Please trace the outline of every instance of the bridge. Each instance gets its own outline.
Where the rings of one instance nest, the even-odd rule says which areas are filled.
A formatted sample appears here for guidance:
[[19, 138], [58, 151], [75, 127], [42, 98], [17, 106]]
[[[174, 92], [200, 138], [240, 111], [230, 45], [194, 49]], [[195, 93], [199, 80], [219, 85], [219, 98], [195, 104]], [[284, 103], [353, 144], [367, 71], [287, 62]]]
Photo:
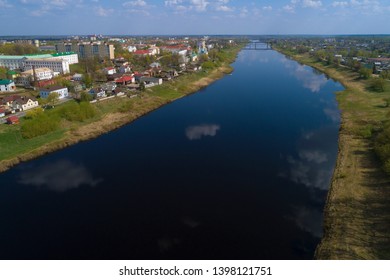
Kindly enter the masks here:
[[242, 50], [272, 50], [272, 46], [271, 43], [267, 42], [263, 42], [255, 40], [253, 41], [252, 41]]

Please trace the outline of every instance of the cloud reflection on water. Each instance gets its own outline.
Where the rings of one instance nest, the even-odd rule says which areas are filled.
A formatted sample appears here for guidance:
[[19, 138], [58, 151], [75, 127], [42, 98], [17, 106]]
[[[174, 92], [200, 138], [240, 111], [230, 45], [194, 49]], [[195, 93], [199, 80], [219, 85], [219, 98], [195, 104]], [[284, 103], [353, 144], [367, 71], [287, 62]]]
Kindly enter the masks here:
[[93, 187], [103, 180], [101, 179], [95, 179], [85, 166], [81, 164], [72, 163], [70, 160], [60, 160], [53, 163], [46, 163], [21, 172], [18, 182], [24, 185], [29, 185], [40, 188], [58, 192], [64, 192], [73, 189], [75, 189], [83, 185], [87, 185]]
[[299, 206], [301, 207], [295, 207], [293, 214], [291, 218], [299, 228], [311, 234], [316, 237], [321, 238], [323, 233], [322, 226], [323, 219], [323, 215], [321, 211], [313, 208], [309, 208], [304, 206]]
[[288, 170], [280, 173], [280, 176], [285, 177], [298, 184], [302, 184], [307, 187], [312, 188], [316, 188], [322, 190], [328, 190], [334, 167], [337, 148], [337, 143], [334, 138], [334, 129], [330, 126], [312, 131], [303, 133], [301, 138], [298, 143], [297, 155], [295, 156], [289, 155], [285, 157], [289, 167]]
[[281, 60], [281, 61], [286, 68], [290, 69], [290, 73], [303, 83], [303, 87], [304, 87], [310, 90], [311, 92], [316, 93], [320, 91], [322, 87], [326, 84], [328, 80], [324, 74], [317, 73], [311, 68], [310, 67], [298, 64], [295, 62], [290, 60], [285, 57], [284, 56]]
[[209, 136], [213, 137], [216, 136], [217, 132], [220, 128], [220, 126], [216, 124], [202, 124], [204, 125], [191, 126], [186, 128], [185, 132], [186, 136], [189, 140], [199, 140], [203, 137], [205, 136]]

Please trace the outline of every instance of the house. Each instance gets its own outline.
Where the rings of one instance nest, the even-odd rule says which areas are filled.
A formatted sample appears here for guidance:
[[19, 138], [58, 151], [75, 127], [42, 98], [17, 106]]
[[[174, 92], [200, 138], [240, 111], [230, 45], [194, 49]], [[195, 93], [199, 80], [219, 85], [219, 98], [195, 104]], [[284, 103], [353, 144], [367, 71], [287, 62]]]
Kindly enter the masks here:
[[161, 68], [161, 64], [158, 62], [154, 62], [150, 64], [150, 67], [153, 68]]
[[19, 111], [24, 111], [38, 107], [39, 107], [38, 101], [34, 98], [30, 98], [22, 96], [14, 101], [13, 101], [11, 106], [14, 110]]
[[106, 97], [106, 92], [101, 88], [92, 88], [89, 92], [93, 97], [97, 99], [100, 98]]
[[120, 88], [116, 88], [114, 91], [114, 94], [117, 96], [122, 96], [126, 94], [124, 90]]
[[141, 56], [147, 56], [147, 55], [151, 56], [152, 54], [153, 53], [149, 50], [138, 50], [134, 52], [134, 55]]
[[83, 75], [81, 74], [76, 73], [76, 75], [75, 73], [72, 77], [72, 80], [77, 81], [82, 81], [83, 79]]
[[154, 45], [155, 46], [150, 46], [148, 50], [150, 51], [152, 55], [156, 55], [160, 54], [160, 48]]
[[7, 96], [1, 99], [1, 104], [6, 106], [11, 107], [13, 102], [14, 101], [22, 97], [19, 95], [13, 95], [11, 96]]
[[127, 48], [129, 52], [133, 53], [133, 52], [137, 51], [137, 47], [135, 46], [128, 46], [128, 48]]
[[106, 83], [101, 86], [101, 89], [105, 91], [107, 93], [111, 93], [115, 90], [117, 86], [116, 83], [112, 82], [108, 82], [110, 83]]
[[117, 84], [126, 85], [128, 84], [135, 83], [135, 77], [132, 75], [123, 75], [122, 77], [115, 80], [116, 85]]
[[113, 67], [107, 67], [109, 68], [105, 68], [104, 71], [106, 75], [112, 75], [116, 73], [116, 69]]
[[145, 87], [150, 87], [158, 85], [161, 85], [163, 83], [163, 79], [162, 78], [148, 77], [141, 77], [140, 79], [140, 83], [143, 82], [145, 83]]
[[54, 75], [53, 71], [49, 68], [45, 67], [40, 67], [42, 68], [36, 68], [35, 71], [33, 69], [25, 71], [20, 74], [23, 77], [32, 77], [34, 81], [34, 76], [36, 76], [37, 80], [48, 80], [53, 78], [54, 76]]
[[131, 72], [131, 68], [128, 64], [124, 64], [120, 66], [119, 69], [119, 73], [122, 73], [123, 74]]
[[68, 88], [67, 87], [59, 86], [52, 86], [54, 87], [42, 88], [40, 90], [40, 97], [43, 98], [47, 98], [50, 94], [55, 92], [56, 93], [58, 94], [59, 99], [63, 99], [69, 96]]
[[11, 92], [16, 90], [16, 88], [15, 84], [13, 80], [3, 79], [1, 79], [0, 82], [0, 92]]
[[11, 116], [6, 119], [8, 125], [9, 124], [18, 124], [19, 122], [19, 118], [16, 116]]

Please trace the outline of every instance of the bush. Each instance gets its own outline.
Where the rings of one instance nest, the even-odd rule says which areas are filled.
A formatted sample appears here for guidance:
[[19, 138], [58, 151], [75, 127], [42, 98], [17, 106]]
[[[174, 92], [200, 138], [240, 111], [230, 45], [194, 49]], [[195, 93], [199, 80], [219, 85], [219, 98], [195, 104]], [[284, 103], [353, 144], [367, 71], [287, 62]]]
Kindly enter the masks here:
[[63, 118], [69, 121], [77, 121], [81, 122], [87, 119], [93, 118], [96, 114], [96, 111], [94, 107], [88, 102], [83, 102], [77, 103], [71, 102], [59, 108], [58, 109], [54, 114], [56, 114], [62, 118]]
[[215, 67], [214, 63], [210, 61], [207, 61], [203, 63], [202, 66], [203, 69], [208, 70], [213, 69]]
[[28, 119], [22, 123], [21, 131], [23, 138], [31, 139], [32, 138], [43, 135], [55, 130], [59, 127], [59, 123], [60, 123], [59, 119], [54, 117], [50, 117], [46, 114], [40, 114], [31, 119]]
[[390, 127], [386, 127], [379, 133], [375, 140], [375, 146], [374, 148], [375, 152], [380, 159], [383, 165], [383, 168], [386, 173], [390, 174]]

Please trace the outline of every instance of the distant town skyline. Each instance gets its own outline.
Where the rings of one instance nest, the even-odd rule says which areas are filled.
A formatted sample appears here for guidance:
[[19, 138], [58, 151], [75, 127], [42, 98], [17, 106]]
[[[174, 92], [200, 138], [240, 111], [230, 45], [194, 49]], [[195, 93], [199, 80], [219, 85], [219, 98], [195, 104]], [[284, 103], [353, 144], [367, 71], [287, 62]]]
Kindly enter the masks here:
[[276, 35], [293, 34], [388, 34], [388, 16], [390, 12], [390, 0], [351, 0], [347, 1], [319, 0], [217, 0], [168, 0], [164, 1], [150, 0], [21, 0], [14, 1], [6, 0], [0, 0], [0, 13], [2, 20], [8, 22], [0, 32], [0, 35], [50, 35], [95, 34], [140, 35], [147, 34], [160, 35], [169, 34], [173, 35], [186, 34], [198, 35], [205, 34], [272, 34]]

